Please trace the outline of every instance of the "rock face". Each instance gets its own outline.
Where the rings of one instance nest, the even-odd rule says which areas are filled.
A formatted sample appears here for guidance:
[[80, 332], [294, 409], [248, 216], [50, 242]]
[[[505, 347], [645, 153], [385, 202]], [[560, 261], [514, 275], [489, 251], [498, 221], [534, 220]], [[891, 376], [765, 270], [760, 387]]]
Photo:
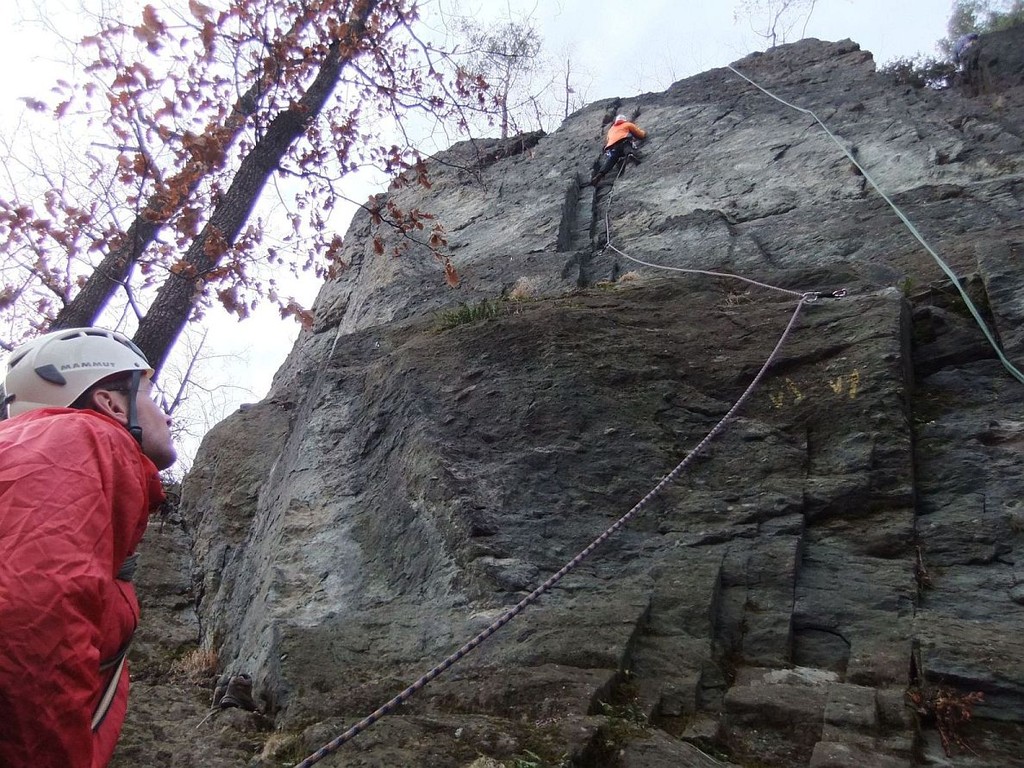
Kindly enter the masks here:
[[[444, 223], [461, 286], [453, 292], [427, 251], [375, 257], [373, 238], [395, 246], [401, 238], [360, 214], [345, 239], [348, 270], [320, 292], [316, 327], [301, 336], [266, 400], [227, 419], [208, 436], [183, 489], [176, 538], [162, 539], [166, 564], [191, 559], [191, 574], [165, 566], [135, 661], [138, 686], [116, 765], [291, 765], [384, 703], [502, 616], [642, 500], [632, 517], [526, 610], [391, 714], [323, 761], [337, 766], [797, 766], [1024, 766], [1024, 574], [1016, 562], [1024, 546], [1023, 385], [1007, 372], [942, 269], [814, 118], [771, 98], [727, 68], [679, 82], [665, 92], [596, 104], [570, 117], [555, 134], [459, 145], [430, 165], [431, 189], [399, 185], [388, 195], [400, 208], [428, 210]], [[1024, 363], [1023, 82], [1020, 29], [984, 39], [982, 91], [923, 91], [892, 84], [854, 43], [807, 41], [748, 57], [735, 68], [788, 102], [814, 112], [957, 274], [1009, 359]], [[642, 161], [597, 187], [582, 186], [609, 118], [624, 111], [651, 133]], [[251, 673], [261, 713], [219, 710], [197, 729], [217, 674]], [[184, 654], [183, 631], [217, 662], [185, 684], [181, 674], [154, 675], [161, 647]], [[724, 428], [652, 499], [646, 494], [720, 423], [769, 359], [771, 369]], [[972, 721], [959, 726], [954, 712], [977, 691]], [[716, 275], [672, 270], [736, 273], [764, 286]]]

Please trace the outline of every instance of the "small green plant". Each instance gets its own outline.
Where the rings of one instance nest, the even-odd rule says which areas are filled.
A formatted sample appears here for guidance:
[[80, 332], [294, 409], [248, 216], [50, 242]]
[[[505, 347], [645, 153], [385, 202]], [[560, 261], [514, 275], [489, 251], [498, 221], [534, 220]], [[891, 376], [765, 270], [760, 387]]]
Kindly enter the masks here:
[[602, 702], [599, 706], [602, 714], [610, 718], [616, 719], [637, 727], [645, 729], [649, 726], [649, 719], [646, 713], [636, 701], [630, 701], [625, 703], [616, 705]]
[[896, 85], [909, 85], [915, 88], [926, 88], [934, 90], [941, 90], [951, 87], [957, 68], [949, 61], [919, 54], [913, 57], [904, 57], [895, 59], [882, 66], [878, 71], [882, 74], [892, 77]]
[[568, 755], [564, 755], [556, 762], [549, 762], [533, 752], [525, 750], [523, 756], [514, 758], [508, 768], [567, 768], [568, 764]]
[[543, 764], [539, 757], [532, 753], [526, 750], [525, 757], [514, 758], [511, 764], [511, 768], [542, 768]]
[[456, 309], [443, 311], [438, 315], [437, 324], [439, 330], [447, 330], [462, 325], [485, 320], [490, 320], [508, 315], [508, 309], [501, 302], [484, 300], [474, 305], [461, 305]]
[[634, 698], [623, 698], [621, 689], [616, 699], [618, 703], [600, 702], [596, 710], [607, 719], [600, 727], [592, 744], [596, 754], [590, 756], [595, 760], [594, 764], [605, 765], [618, 753], [624, 745], [639, 738], [643, 738], [650, 728], [647, 714]]

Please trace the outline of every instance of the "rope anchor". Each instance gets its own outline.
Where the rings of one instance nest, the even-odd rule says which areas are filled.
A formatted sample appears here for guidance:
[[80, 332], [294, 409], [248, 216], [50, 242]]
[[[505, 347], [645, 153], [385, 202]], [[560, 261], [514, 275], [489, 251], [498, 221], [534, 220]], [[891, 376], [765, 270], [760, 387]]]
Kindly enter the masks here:
[[844, 288], [829, 292], [821, 292], [815, 291], [804, 293], [801, 298], [807, 303], [812, 303], [822, 299], [835, 299], [847, 297], [847, 290]]

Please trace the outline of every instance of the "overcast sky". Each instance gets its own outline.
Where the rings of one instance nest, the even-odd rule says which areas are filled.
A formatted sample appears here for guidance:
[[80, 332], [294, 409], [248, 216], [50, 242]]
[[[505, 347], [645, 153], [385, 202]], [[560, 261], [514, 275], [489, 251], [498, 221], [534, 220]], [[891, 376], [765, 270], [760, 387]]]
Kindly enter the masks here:
[[[512, 8], [536, 9], [549, 51], [560, 51], [570, 45], [594, 80], [589, 100], [665, 89], [675, 80], [734, 62], [751, 51], [765, 48], [765, 41], [752, 32], [750, 21], [734, 19], [737, 1], [701, 2], [697, 0], [548, 0], [542, 2], [512, 0]], [[828, 40], [851, 39], [873, 52], [878, 63], [919, 52], [934, 53], [935, 42], [944, 35], [952, 0], [818, 0], [807, 24], [805, 36]], [[481, 9], [506, 5], [500, 0], [479, 3]], [[798, 39], [803, 24], [799, 24], [790, 39]]]
[[[674, 81], [736, 61], [748, 53], [765, 48], [765, 41], [752, 30], [750, 19], [734, 19], [734, 0], [462, 0], [462, 7], [478, 19], [530, 15], [542, 33], [547, 54], [558, 61], [570, 56], [574, 70], [580, 72], [580, 90], [588, 102], [666, 89]], [[818, 0], [806, 26], [806, 36], [827, 40], [852, 39], [874, 54], [877, 63], [921, 52], [934, 55], [936, 41], [944, 36], [951, 0]], [[18, 97], [43, 95], [56, 78], [69, 76], [60, 62], [62, 52], [47, 33], [36, 26], [19, 25], [11, 19], [11, 7], [28, 15], [36, 5], [46, 8], [68, 36], [77, 37], [93, 31], [84, 25], [79, 31], [67, 9], [76, 7], [76, 0], [4, 0], [7, 19], [0, 29], [0, 111], [0, 131], [11, 132], [23, 107]], [[278, 320], [275, 310], [268, 310], [240, 325], [226, 318], [217, 325], [230, 324], [230, 333], [218, 333], [217, 353], [230, 356], [221, 361], [226, 376], [243, 369], [245, 390], [228, 393], [235, 403], [261, 398], [298, 334], [296, 325]], [[299, 299], [311, 304], [318, 287], [309, 281]], [[790, 33], [790, 40], [800, 38], [802, 22]]]

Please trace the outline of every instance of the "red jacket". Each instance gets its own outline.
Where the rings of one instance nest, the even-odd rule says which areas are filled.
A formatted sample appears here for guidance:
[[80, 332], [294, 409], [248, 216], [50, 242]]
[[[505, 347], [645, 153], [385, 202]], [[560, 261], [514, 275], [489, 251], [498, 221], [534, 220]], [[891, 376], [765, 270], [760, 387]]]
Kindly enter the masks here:
[[609, 129], [606, 140], [605, 149], [632, 135], [640, 139], [646, 138], [646, 132], [631, 122], [627, 121], [615, 121]]
[[57, 408], [35, 410], [0, 423], [0, 767], [14, 768], [100, 768], [110, 762], [126, 712], [129, 681], [127, 670], [122, 671], [112, 706], [95, 732], [91, 728], [91, 717], [113, 670], [100, 672], [101, 661], [114, 658], [128, 642], [138, 622], [139, 608], [133, 584], [115, 578], [126, 557], [133, 553], [147, 525], [149, 514], [164, 498], [156, 467], [141, 451], [137, 442], [123, 426], [97, 412]]

